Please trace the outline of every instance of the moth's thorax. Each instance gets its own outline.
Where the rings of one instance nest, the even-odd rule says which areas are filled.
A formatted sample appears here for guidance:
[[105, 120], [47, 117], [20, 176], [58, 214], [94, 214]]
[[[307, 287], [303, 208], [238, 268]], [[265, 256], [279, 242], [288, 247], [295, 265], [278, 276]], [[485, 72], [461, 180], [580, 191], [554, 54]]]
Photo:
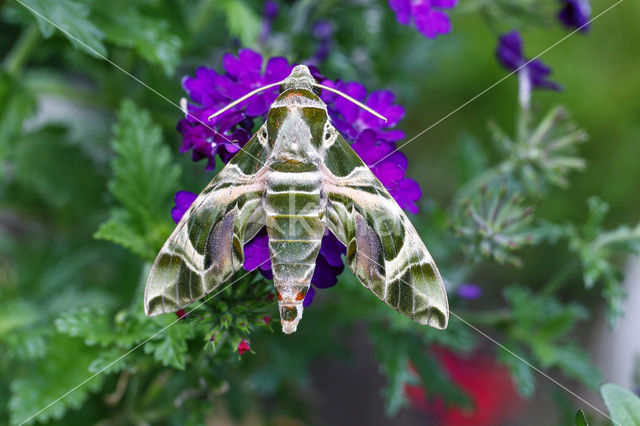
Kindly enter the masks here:
[[283, 93], [277, 98], [269, 112], [267, 124], [268, 143], [272, 149], [269, 163], [289, 163], [293, 170], [298, 164], [302, 168], [306, 165], [317, 165], [320, 160], [320, 150], [328, 117], [325, 104], [312, 92], [305, 90], [291, 89]]

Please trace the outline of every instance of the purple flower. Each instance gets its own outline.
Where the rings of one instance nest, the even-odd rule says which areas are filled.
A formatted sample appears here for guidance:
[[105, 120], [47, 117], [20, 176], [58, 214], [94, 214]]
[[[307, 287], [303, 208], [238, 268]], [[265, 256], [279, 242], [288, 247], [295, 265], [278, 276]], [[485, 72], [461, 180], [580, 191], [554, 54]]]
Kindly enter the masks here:
[[263, 11], [266, 19], [272, 21], [270, 20], [274, 20], [277, 16], [279, 10], [278, 5], [275, 1], [271, 0], [269, 0], [264, 3]]
[[480, 298], [482, 295], [482, 289], [474, 284], [462, 284], [457, 288], [456, 293], [460, 298], [471, 300]]
[[263, 228], [253, 239], [245, 244], [244, 250], [245, 258], [243, 268], [248, 271], [252, 271], [259, 267], [259, 271], [266, 279], [273, 279], [271, 264], [269, 253], [268, 238], [266, 228]]
[[334, 30], [331, 22], [324, 20], [318, 20], [312, 27], [312, 35], [318, 42], [313, 57], [308, 61], [311, 63], [316, 64], [324, 62], [328, 57], [332, 42], [332, 38]]
[[451, 30], [451, 23], [448, 16], [441, 9], [451, 9], [457, 5], [457, 0], [389, 0], [389, 6], [395, 12], [397, 21], [401, 24], [410, 26], [412, 18], [418, 31], [425, 36], [434, 40], [440, 34], [448, 34]]
[[263, 92], [219, 116], [210, 122], [208, 117], [236, 99], [257, 88], [286, 78], [293, 68], [284, 57], [275, 57], [268, 60], [263, 73], [263, 60], [260, 54], [248, 49], [241, 49], [236, 56], [227, 53], [223, 58], [224, 75], [210, 68], [200, 66], [193, 77], [187, 76], [182, 79], [182, 86], [193, 102], [187, 105], [187, 116], [178, 123], [177, 129], [183, 136], [180, 152], [184, 153], [193, 149], [192, 157], [195, 162], [204, 158], [208, 159], [206, 170], [213, 170], [215, 166], [215, 156], [218, 155], [226, 163], [249, 139], [255, 118], [265, 115], [270, 105], [277, 96], [278, 87]]
[[360, 101], [387, 118], [387, 123], [361, 108], [345, 98], [328, 91], [323, 91], [321, 97], [329, 105], [329, 113], [336, 128], [348, 139], [352, 141], [357, 140], [360, 133], [367, 129], [373, 130], [379, 139], [389, 142], [394, 142], [405, 137], [405, 133], [400, 130], [390, 130], [386, 128], [396, 125], [404, 116], [404, 108], [399, 105], [394, 105], [394, 94], [387, 90], [374, 91], [367, 96], [367, 90], [363, 85], [357, 82], [350, 82], [346, 83], [341, 81], [334, 82], [325, 80], [323, 84], [341, 91]]
[[271, 25], [277, 16], [279, 11], [278, 5], [275, 1], [269, 0], [264, 3], [263, 11], [265, 19], [264, 19], [260, 35], [260, 41], [265, 42], [269, 36], [271, 31]]
[[589, 0], [561, 0], [562, 6], [561, 10], [558, 13], [558, 18], [567, 28], [577, 28], [586, 33], [589, 29], [589, 23], [591, 11]]
[[174, 199], [176, 204], [176, 206], [172, 208], [171, 212], [172, 218], [174, 222], [178, 223], [184, 214], [195, 200], [198, 195], [194, 193], [187, 191], [178, 191], [175, 195]]
[[527, 72], [531, 85], [535, 88], [542, 88], [560, 91], [562, 87], [554, 82], [547, 80], [547, 78], [551, 72], [550, 68], [541, 61], [537, 59], [528, 63], [528, 60], [524, 57], [523, 50], [523, 42], [518, 30], [514, 30], [501, 36], [499, 42], [496, 52], [497, 57], [500, 63], [506, 68], [512, 70], [520, 70], [517, 72]]

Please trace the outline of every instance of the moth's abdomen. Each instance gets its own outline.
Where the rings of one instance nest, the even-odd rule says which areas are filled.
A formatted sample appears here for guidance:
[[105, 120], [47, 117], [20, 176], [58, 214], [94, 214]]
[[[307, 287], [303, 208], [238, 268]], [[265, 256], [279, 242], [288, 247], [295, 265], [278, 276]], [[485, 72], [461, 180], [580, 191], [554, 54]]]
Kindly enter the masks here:
[[[327, 202], [321, 190], [320, 173], [316, 170], [301, 172], [290, 172], [270, 171], [267, 177], [265, 196], [263, 200], [269, 239], [269, 245], [275, 286], [277, 291], [283, 331], [288, 334], [294, 332], [302, 315], [302, 303], [314, 272], [316, 260], [325, 230], [324, 214]], [[308, 164], [306, 170], [311, 168]]]

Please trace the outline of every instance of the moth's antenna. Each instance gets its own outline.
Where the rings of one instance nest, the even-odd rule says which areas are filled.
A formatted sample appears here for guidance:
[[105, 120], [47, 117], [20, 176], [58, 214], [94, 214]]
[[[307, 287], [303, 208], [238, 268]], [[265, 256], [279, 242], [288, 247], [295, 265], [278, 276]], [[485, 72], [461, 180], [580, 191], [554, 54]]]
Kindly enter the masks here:
[[282, 85], [286, 81], [284, 80], [277, 82], [273, 83], [263, 86], [248, 93], [219, 110], [207, 118], [210, 120], [226, 111], [235, 106], [241, 102], [262, 91], [273, 87]]
[[379, 118], [385, 121], [385, 123], [389, 121], [386, 118], [369, 107], [363, 104], [357, 100], [346, 94], [336, 89], [317, 83], [313, 83], [313, 85], [320, 88], [337, 94], [343, 97], [364, 109]]

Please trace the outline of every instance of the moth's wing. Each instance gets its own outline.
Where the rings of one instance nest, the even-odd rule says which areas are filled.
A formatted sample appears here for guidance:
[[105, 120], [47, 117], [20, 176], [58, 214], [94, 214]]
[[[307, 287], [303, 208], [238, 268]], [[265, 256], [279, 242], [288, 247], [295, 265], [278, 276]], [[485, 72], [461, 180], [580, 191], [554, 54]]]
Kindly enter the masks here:
[[145, 313], [151, 316], [180, 309], [214, 290], [243, 265], [244, 259], [243, 247], [245, 242], [252, 238], [264, 224], [264, 214], [261, 203], [263, 193], [267, 159], [269, 154], [266, 138], [262, 137], [262, 131], [258, 131], [254, 136], [215, 177], [196, 199], [180, 221], [160, 251], [150, 271], [145, 290]]
[[346, 260], [349, 266], [361, 283], [389, 306], [404, 315], [420, 323], [443, 329], [447, 327], [449, 312], [446, 291], [440, 274], [432, 258], [411, 222], [386, 189], [343, 138], [335, 132], [337, 136], [332, 144], [326, 148], [323, 182], [323, 187], [328, 196], [327, 219], [328, 227], [347, 248]]

